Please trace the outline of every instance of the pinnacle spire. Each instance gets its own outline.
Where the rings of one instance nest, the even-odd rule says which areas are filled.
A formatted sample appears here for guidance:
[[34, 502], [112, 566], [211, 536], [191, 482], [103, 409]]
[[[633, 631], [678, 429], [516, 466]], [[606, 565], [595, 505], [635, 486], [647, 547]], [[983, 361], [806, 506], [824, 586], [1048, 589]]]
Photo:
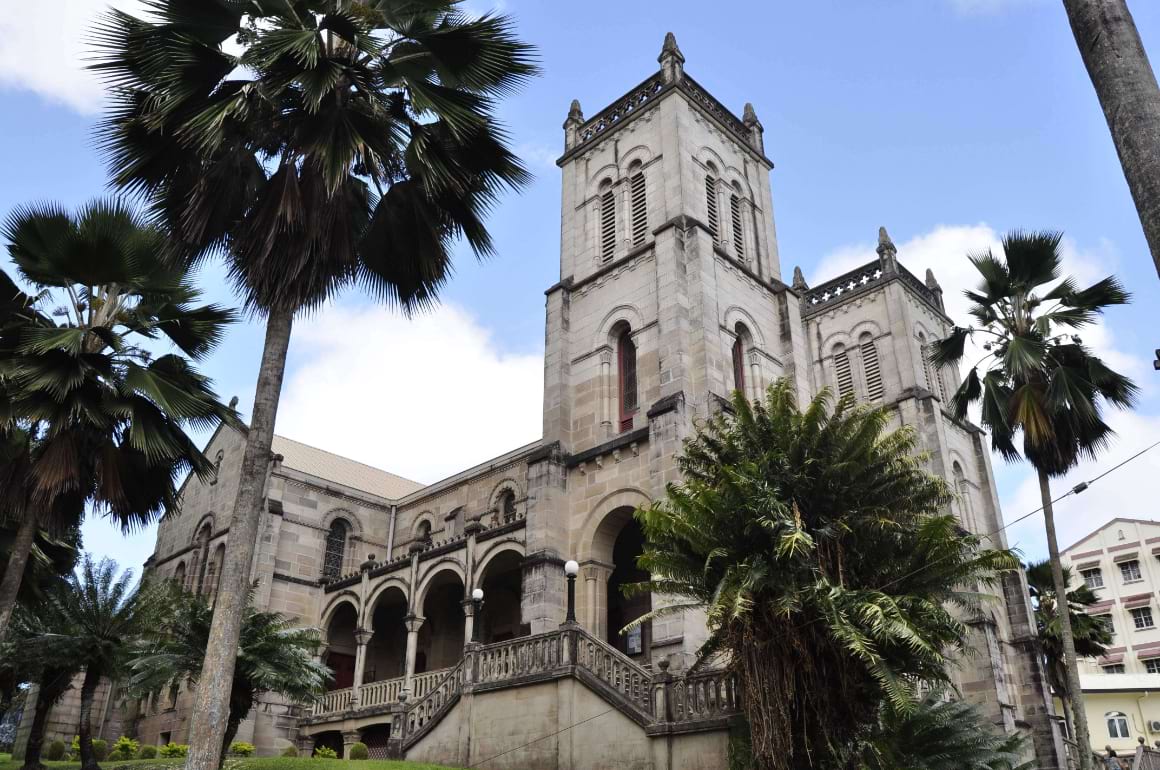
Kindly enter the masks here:
[[935, 277], [932, 269], [927, 268], [925, 275], [925, 283], [927, 287], [933, 291], [941, 291], [941, 287]]
[[804, 278], [804, 276], [800, 266], [795, 266], [793, 271], [792, 288], [799, 290], [808, 290], [808, 285]]
[[880, 255], [885, 251], [896, 252], [896, 247], [888, 234], [886, 229], [884, 226], [879, 228], [878, 235], [878, 245], [877, 250]]
[[752, 103], [747, 102], [744, 106], [742, 122], [748, 127], [761, 124], [757, 117]]
[[668, 32], [665, 37], [661, 52], [658, 58], [663, 78], [666, 83], [672, 83], [680, 80], [683, 75], [683, 64], [685, 59], [678, 46], [673, 32]]
[[578, 99], [573, 99], [571, 103], [567, 118], [570, 120], [576, 120], [583, 121], [583, 115], [580, 103]]
[[670, 31], [666, 33], [663, 44], [661, 53], [658, 58], [658, 62], [667, 56], [677, 56], [682, 63], [684, 61], [684, 57], [677, 44], [674, 33]]

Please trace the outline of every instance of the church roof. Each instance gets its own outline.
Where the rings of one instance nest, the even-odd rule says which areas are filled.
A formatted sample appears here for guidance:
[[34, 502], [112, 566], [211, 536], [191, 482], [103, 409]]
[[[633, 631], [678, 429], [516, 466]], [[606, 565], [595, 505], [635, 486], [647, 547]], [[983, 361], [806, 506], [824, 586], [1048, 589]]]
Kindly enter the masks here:
[[271, 451], [282, 456], [283, 467], [388, 499], [397, 499], [422, 488], [422, 484], [348, 458], [280, 436], [274, 435]]

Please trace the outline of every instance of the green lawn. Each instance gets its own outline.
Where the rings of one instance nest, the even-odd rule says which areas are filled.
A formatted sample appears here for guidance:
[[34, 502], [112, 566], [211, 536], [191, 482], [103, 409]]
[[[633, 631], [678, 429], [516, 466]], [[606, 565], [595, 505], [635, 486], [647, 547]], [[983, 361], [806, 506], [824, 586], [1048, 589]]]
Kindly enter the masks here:
[[[271, 757], [267, 758], [227, 759], [223, 770], [450, 770], [443, 766], [397, 761], [385, 761], [371, 760], [354, 762], [323, 759]], [[163, 759], [102, 762], [101, 766], [103, 770], [174, 770], [183, 766], [184, 759]], [[79, 770], [80, 762], [47, 762], [43, 763], [51, 770]], [[9, 754], [0, 754], [0, 770], [18, 770], [20, 762], [13, 762]]]

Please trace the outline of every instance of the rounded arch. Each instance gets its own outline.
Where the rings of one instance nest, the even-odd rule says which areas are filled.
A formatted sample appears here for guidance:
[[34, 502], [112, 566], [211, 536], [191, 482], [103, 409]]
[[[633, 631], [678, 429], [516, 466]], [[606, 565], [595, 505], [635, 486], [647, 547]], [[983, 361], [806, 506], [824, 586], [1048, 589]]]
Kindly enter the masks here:
[[426, 534], [429, 536], [435, 529], [436, 520], [433, 511], [426, 510], [421, 512], [416, 516], [411, 525], [411, 533], [414, 538], [420, 538], [424, 523], [426, 526]]
[[863, 337], [868, 334], [874, 339], [882, 335], [881, 327], [874, 320], [863, 320], [854, 326], [850, 332], [849, 336], [851, 340], [856, 340], [860, 343]]
[[321, 621], [320, 625], [324, 632], [328, 629], [334, 618], [335, 613], [339, 610], [341, 605], [346, 604], [350, 605], [354, 611], [356, 617], [361, 617], [361, 609], [358, 595], [352, 591], [344, 590], [330, 600], [320, 615]]
[[591, 346], [593, 350], [606, 346], [615, 346], [618, 335], [618, 326], [626, 323], [634, 335], [639, 333], [645, 324], [641, 312], [635, 305], [627, 304], [622, 304], [614, 307], [606, 314], [599, 325]]
[[732, 192], [736, 193], [745, 200], [751, 203], [755, 200], [752, 188], [745, 176], [740, 170], [733, 166], [727, 166], [721, 176]]
[[642, 143], [633, 147], [621, 155], [619, 163], [619, 168], [626, 174], [634, 171], [634, 166], [646, 167], [653, 161], [653, 154], [650, 148]]
[[184, 589], [186, 580], [186, 565], [184, 560], [179, 560], [175, 568], [171, 579]]
[[747, 310], [737, 305], [733, 305], [726, 309], [722, 317], [722, 326], [734, 335], [738, 323], [744, 325], [755, 343], [759, 347], [765, 348], [765, 340], [756, 318]]
[[335, 520], [342, 519], [347, 523], [349, 535], [360, 535], [362, 531], [361, 523], [355, 513], [348, 508], [340, 507], [336, 507], [329, 510], [321, 519], [320, 526], [324, 529], [329, 529]]
[[636, 507], [651, 503], [651, 498], [642, 490], [635, 488], [624, 488], [608, 494], [596, 504], [586, 518], [580, 530], [576, 547], [578, 560], [582, 561], [595, 559], [610, 564], [611, 552], [611, 543], [606, 544], [602, 538], [615, 537], [616, 533], [631, 516]]
[[385, 579], [374, 587], [367, 598], [365, 607], [368, 613], [373, 613], [375, 608], [381, 600], [386, 600], [388, 596], [394, 592], [398, 592], [404, 601], [409, 603], [410, 595], [407, 584], [401, 579], [397, 577], [390, 577]]
[[608, 163], [597, 170], [590, 175], [587, 187], [587, 198], [592, 199], [599, 195], [608, 186], [614, 185], [620, 179], [620, 170], [615, 163]]
[[708, 146], [701, 146], [694, 155], [694, 159], [702, 166], [707, 173], [716, 178], [720, 178], [728, 166], [724, 159], [712, 148]]
[[822, 339], [819, 348], [823, 353], [823, 357], [832, 355], [833, 349], [836, 344], [841, 344], [844, 350], [853, 346], [853, 340], [847, 330], [833, 332]]
[[447, 572], [453, 573], [459, 580], [461, 584], [466, 585], [466, 571], [462, 561], [452, 556], [445, 556], [431, 563], [418, 580], [418, 587], [415, 592], [412, 606], [420, 611], [426, 601], [428, 592], [433, 581], [441, 574]]
[[514, 495], [515, 500], [522, 500], [524, 496], [522, 489], [518, 481], [514, 477], [506, 476], [493, 486], [492, 490], [489, 496], [489, 509], [495, 507], [499, 502], [504, 492], [509, 491]]
[[192, 536], [190, 540], [190, 544], [197, 544], [200, 536], [204, 530], [208, 525], [210, 537], [216, 530], [216, 518], [215, 513], [211, 511], [205, 514], [199, 519], [192, 531]]
[[525, 556], [526, 550], [525, 544], [513, 537], [505, 537], [489, 543], [488, 547], [478, 559], [474, 573], [474, 583], [479, 584], [482, 578], [486, 575], [488, 567], [496, 557], [505, 552], [513, 552], [521, 558]]

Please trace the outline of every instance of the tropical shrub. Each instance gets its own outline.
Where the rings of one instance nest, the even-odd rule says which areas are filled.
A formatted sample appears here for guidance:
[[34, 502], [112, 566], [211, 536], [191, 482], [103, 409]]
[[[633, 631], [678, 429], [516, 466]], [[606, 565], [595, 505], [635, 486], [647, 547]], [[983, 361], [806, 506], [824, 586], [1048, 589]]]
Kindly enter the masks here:
[[297, 748], [294, 744], [290, 744], [282, 751], [281, 756], [289, 758], [290, 757], [298, 757], [299, 753]]
[[61, 740], [52, 740], [43, 753], [45, 759], [51, 761], [60, 761], [66, 752], [66, 746]]
[[[102, 739], [93, 739], [92, 742], [93, 756], [98, 761], [104, 760], [108, 754], [108, 745], [106, 740]], [[122, 740], [127, 740], [122, 736], [118, 743]]]
[[255, 747], [253, 744], [245, 742], [234, 742], [230, 744], [228, 751], [229, 755], [233, 756], [248, 757], [253, 756], [255, 752]]
[[141, 746], [137, 753], [136, 758], [139, 759], [152, 759], [156, 757], [158, 752], [157, 747], [149, 744], [146, 744]]
[[176, 744], [171, 742], [158, 748], [158, 754], [164, 758], [184, 758], [187, 754], [189, 748], [189, 744]]
[[337, 759], [338, 757], [337, 752], [332, 748], [324, 746], [317, 746], [313, 753], [313, 758], [318, 759]]
[[365, 743], [361, 742], [355, 742], [351, 747], [347, 758], [351, 760], [365, 760], [369, 759], [369, 750]]

